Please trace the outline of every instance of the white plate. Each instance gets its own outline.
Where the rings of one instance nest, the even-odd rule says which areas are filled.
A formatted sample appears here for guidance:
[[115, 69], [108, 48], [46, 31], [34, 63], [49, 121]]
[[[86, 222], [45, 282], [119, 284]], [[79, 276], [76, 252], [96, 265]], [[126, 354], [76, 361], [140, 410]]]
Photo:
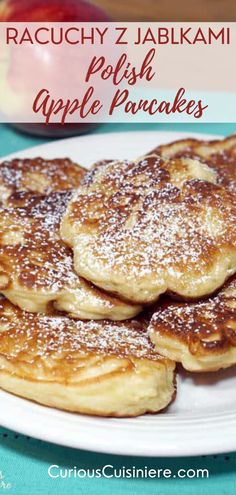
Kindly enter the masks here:
[[[73, 414], [48, 408], [0, 391], [0, 421], [1, 425], [40, 439], [72, 447], [109, 453], [145, 456], [178, 456], [216, 453], [236, 450], [236, 368], [217, 373], [192, 375], [187, 373], [179, 374], [177, 399], [164, 414], [152, 415], [131, 419], [103, 419]], [[21, 157], [33, 157], [38, 155], [48, 158], [69, 156], [83, 165], [88, 166], [98, 159], [122, 157], [132, 158], [141, 155], [159, 144], [189, 136], [189, 134], [160, 132], [130, 132], [92, 135], [52, 142], [16, 154]], [[190, 136], [214, 140], [213, 136], [192, 135]]]

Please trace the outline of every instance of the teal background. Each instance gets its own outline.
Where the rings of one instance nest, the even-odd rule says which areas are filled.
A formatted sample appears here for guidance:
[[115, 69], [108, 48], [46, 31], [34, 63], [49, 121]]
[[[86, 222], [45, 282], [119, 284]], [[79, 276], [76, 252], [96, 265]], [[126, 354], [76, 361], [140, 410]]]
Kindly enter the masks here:
[[[232, 133], [236, 133], [236, 123], [226, 124], [206, 124], [200, 123], [202, 124], [109, 124], [98, 127], [95, 133], [123, 132], [124, 130], [129, 131], [139, 130], [148, 132], [150, 130], [157, 130], [192, 132], [227, 135]], [[30, 136], [16, 131], [8, 125], [0, 124], [0, 156], [3, 156], [7, 154], [50, 141], [50, 139]]]
[[[39, 495], [43, 494], [62, 495], [66, 494], [75, 495], [107, 495], [111, 493], [118, 495], [124, 494], [137, 495], [176, 495], [180, 493], [184, 495], [211, 495], [232, 495], [236, 493], [236, 453], [220, 455], [173, 459], [163, 458], [142, 458], [114, 456], [87, 452], [53, 445], [0, 428], [0, 495], [8, 493], [12, 495]], [[209, 478], [199, 479], [132, 479], [88, 479], [50, 479], [47, 473], [48, 467], [53, 464], [57, 464], [62, 467], [88, 469], [98, 468], [110, 463], [116, 468], [124, 466], [128, 468], [134, 466], [138, 468], [146, 466], [150, 468], [167, 468], [175, 472], [179, 469], [195, 469], [204, 468], [209, 470]], [[98, 133], [105, 132], [142, 130], [160, 130], [192, 132], [227, 135], [236, 131], [236, 124], [167, 124], [143, 125], [139, 124], [127, 125], [103, 125], [94, 132]], [[8, 126], [0, 124], [0, 157], [50, 140], [28, 136], [17, 132]], [[4, 482], [12, 484], [10, 489], [1, 488], [1, 471], [4, 476]]]

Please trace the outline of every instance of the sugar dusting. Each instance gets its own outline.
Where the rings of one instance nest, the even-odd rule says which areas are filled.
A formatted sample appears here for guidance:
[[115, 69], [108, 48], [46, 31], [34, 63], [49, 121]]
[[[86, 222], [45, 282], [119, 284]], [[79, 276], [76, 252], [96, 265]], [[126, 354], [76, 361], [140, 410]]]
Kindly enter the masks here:
[[42, 158], [36, 158], [32, 159], [16, 159], [0, 163], [0, 184], [1, 188], [4, 188], [4, 196], [0, 199], [5, 201], [10, 195], [20, 191], [29, 191], [35, 194], [49, 194], [56, 191], [70, 190], [78, 187], [86, 171], [86, 170], [81, 167], [67, 158], [63, 159], [45, 160]]
[[164, 300], [157, 308], [150, 322], [149, 331], [158, 332], [159, 335], [163, 337], [167, 335], [175, 341], [182, 340], [188, 343], [190, 347], [199, 342], [210, 352], [220, 348], [229, 348], [236, 345], [236, 277], [234, 276], [217, 294], [203, 301], [183, 303], [175, 303], [169, 299]]
[[[17, 279], [19, 283], [35, 290], [42, 288], [56, 292], [67, 286], [74, 287], [78, 284], [79, 279], [73, 269], [73, 259], [71, 250], [60, 240], [59, 233], [60, 220], [65, 210], [67, 204], [70, 198], [70, 193], [53, 193], [47, 196], [34, 196], [25, 201], [25, 206], [16, 208], [10, 207], [0, 209], [0, 261], [3, 269], [13, 281]], [[21, 237], [21, 242], [14, 242], [14, 234]], [[9, 241], [10, 233], [13, 240], [11, 244]]]
[[97, 354], [114, 355], [119, 357], [130, 356], [155, 360], [160, 360], [164, 359], [157, 354], [147, 335], [147, 322], [143, 319], [135, 319], [122, 322], [100, 321], [91, 320], [87, 322], [73, 319], [59, 314], [43, 315], [34, 314], [25, 312], [15, 307], [3, 298], [0, 301], [0, 314], [2, 330], [0, 332], [0, 354], [5, 354], [12, 358], [19, 358], [26, 355], [27, 359], [46, 358], [52, 356], [56, 361], [62, 354], [68, 359], [73, 358], [78, 353], [86, 354], [93, 353]]
[[169, 144], [157, 147], [157, 148], [151, 152], [161, 156], [176, 158], [182, 158], [184, 157], [199, 160], [203, 163], [207, 164], [210, 168], [217, 172], [217, 182], [231, 192], [235, 194], [236, 192], [236, 136], [231, 136], [222, 140], [206, 141], [191, 139], [180, 140]]
[[[196, 168], [194, 178], [189, 177], [189, 170], [186, 171], [186, 178], [178, 187], [175, 185], [178, 168], [184, 174], [185, 161], [179, 159], [166, 162], [157, 157], [151, 156], [134, 163], [126, 161], [106, 164], [90, 172], [86, 177], [83, 185], [70, 206], [68, 227], [76, 230], [75, 241], [79, 246], [88, 232], [88, 242], [85, 247], [88, 256], [85, 261], [81, 260], [81, 265], [91, 259], [91, 265], [98, 271], [102, 268], [125, 278], [159, 277], [161, 281], [171, 279], [177, 289], [180, 280], [185, 285], [195, 273], [201, 280], [208, 275], [213, 263], [224, 259], [226, 250], [235, 257], [236, 233], [236, 205], [232, 195], [219, 185], [196, 178]], [[199, 161], [199, 175], [201, 178], [201, 165]]]

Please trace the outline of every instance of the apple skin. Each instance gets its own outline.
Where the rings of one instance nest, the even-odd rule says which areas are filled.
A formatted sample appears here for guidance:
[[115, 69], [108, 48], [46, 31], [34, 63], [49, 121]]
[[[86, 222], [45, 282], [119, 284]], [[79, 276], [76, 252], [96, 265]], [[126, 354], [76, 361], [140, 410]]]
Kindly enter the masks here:
[[34, 135], [43, 137], [54, 138], [64, 138], [78, 135], [79, 134], [85, 134], [91, 132], [95, 129], [102, 124], [92, 123], [75, 124], [69, 123], [64, 125], [58, 124], [49, 124], [49, 125], [34, 123], [18, 123], [16, 124], [12, 124], [18, 131], [26, 133], [30, 135]]
[[86, 1], [80, 0], [4, 0], [0, 0], [0, 21], [3, 22], [79, 22], [106, 22], [111, 20], [105, 12], [101, 8]]
[[[112, 20], [101, 8], [86, 1], [80, 0], [0, 0], [0, 22], [108, 22]], [[42, 124], [37, 124], [24, 123], [15, 125], [18, 129], [28, 133], [33, 134], [51, 137], [60, 137], [86, 133], [91, 131], [99, 124], [66, 124], [63, 126], [59, 124], [52, 124], [48, 125]]]

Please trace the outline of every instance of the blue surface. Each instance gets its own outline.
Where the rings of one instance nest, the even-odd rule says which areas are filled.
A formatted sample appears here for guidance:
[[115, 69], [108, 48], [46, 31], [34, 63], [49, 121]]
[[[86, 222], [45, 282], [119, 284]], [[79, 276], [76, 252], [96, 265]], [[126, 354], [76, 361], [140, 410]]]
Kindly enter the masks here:
[[[104, 125], [97, 128], [96, 133], [113, 132], [118, 132], [140, 130], [144, 131], [155, 130], [162, 130], [184, 132], [195, 132], [211, 134], [227, 135], [232, 133], [236, 133], [236, 123], [234, 124], [144, 124], [116, 124]], [[30, 136], [19, 132], [7, 125], [0, 124], [0, 156], [34, 146], [50, 141], [50, 139]]]
[[[8, 493], [16, 495], [32, 495], [51, 494], [63, 495], [67, 492], [71, 495], [81, 494], [98, 495], [107, 495], [111, 493], [118, 495], [124, 494], [137, 495], [176, 495], [180, 493], [184, 495], [208, 495], [212, 493], [216, 495], [232, 495], [236, 493], [236, 453], [226, 455], [197, 457], [193, 458], [165, 459], [156, 458], [152, 459], [111, 456], [64, 448], [43, 442], [0, 428], [0, 493]], [[53, 464], [57, 464], [63, 468], [94, 469], [109, 464], [118, 469], [124, 466], [128, 468], [134, 466], [138, 468], [164, 468], [172, 470], [174, 476], [179, 469], [209, 469], [209, 478], [178, 479], [178, 477], [155, 479], [78, 478], [52, 479], [47, 475], [48, 467]], [[101, 126], [96, 132], [102, 132], [139, 130], [170, 130], [227, 135], [236, 131], [236, 124], [232, 124], [152, 125], [114, 125]], [[0, 125], [0, 156], [48, 141], [50, 140], [32, 137], [18, 133], [8, 126]]]

